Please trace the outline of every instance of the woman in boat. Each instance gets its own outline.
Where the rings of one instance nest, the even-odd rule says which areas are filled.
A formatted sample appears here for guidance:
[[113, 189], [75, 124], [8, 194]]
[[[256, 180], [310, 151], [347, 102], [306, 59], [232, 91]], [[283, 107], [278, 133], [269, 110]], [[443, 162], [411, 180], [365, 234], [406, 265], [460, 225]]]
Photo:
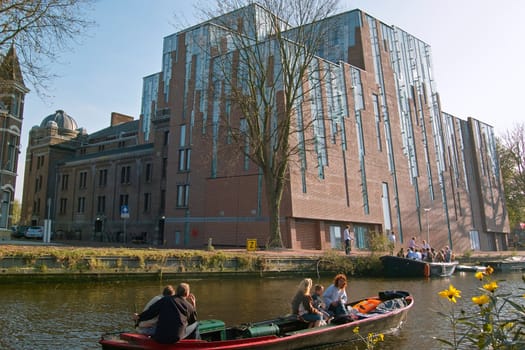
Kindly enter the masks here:
[[313, 285], [312, 279], [308, 278], [304, 278], [301, 282], [298, 287], [297, 292], [292, 301], [292, 313], [297, 315], [303, 320], [309, 323], [309, 327], [316, 327], [320, 326], [323, 319], [323, 314], [319, 309], [315, 308], [313, 304], [313, 300], [311, 294], [312, 285]]
[[349, 314], [348, 313], [346, 306], [348, 300], [346, 292], [347, 278], [345, 274], [339, 274], [335, 276], [333, 284], [328, 287], [325, 291], [323, 295], [324, 300], [329, 312], [336, 317]]

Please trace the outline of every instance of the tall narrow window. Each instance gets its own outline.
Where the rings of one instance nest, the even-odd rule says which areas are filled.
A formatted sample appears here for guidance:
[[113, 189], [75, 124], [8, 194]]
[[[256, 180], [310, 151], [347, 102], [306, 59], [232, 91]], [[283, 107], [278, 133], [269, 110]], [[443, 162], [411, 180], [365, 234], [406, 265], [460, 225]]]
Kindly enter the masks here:
[[63, 174], [62, 176], [61, 185], [61, 189], [63, 190], [67, 190], [68, 188], [68, 181], [69, 175], [67, 174]]
[[99, 171], [99, 186], [101, 187], [105, 187], [107, 184], [107, 176], [108, 170], [106, 169], [102, 169], [100, 170]]
[[151, 163], [147, 163], [146, 165], [146, 169], [145, 180], [147, 182], [151, 182], [152, 180], [152, 165]]
[[66, 214], [67, 210], [67, 198], [61, 198], [60, 201], [60, 209], [59, 213], [62, 214]]
[[167, 175], [167, 158], [163, 158], [162, 161], [162, 167], [161, 174], [163, 179], [165, 179]]
[[182, 147], [186, 145], [186, 124], [185, 126], [184, 124], [180, 126], [180, 141], [179, 145]]
[[130, 182], [130, 173], [131, 167], [129, 166], [123, 166], [121, 170], [121, 184], [129, 184]]
[[147, 213], [148, 212], [150, 211], [151, 203], [151, 193], [144, 193], [143, 207], [143, 211]]
[[87, 185], [87, 172], [85, 171], [81, 171], [79, 175], [79, 188], [81, 189], [85, 189]]
[[125, 194], [121, 194], [123, 195], [120, 195], [119, 206], [119, 208], [125, 205], [127, 206], [128, 205], [129, 195]]
[[189, 185], [178, 185], [177, 188], [177, 207], [186, 207], [188, 206], [189, 192]]
[[381, 133], [381, 129], [380, 124], [381, 126], [380, 106], [379, 99], [378, 95], [374, 94], [372, 96], [373, 103], [373, 107], [375, 118], [375, 125], [376, 135], [377, 147], [378, 151], [382, 151]]
[[98, 196], [97, 199], [97, 214], [103, 214], [105, 213], [106, 205], [106, 197], [104, 196]]
[[77, 209], [77, 213], [79, 213], [80, 214], [85, 212], [85, 197], [79, 197], [78, 200]]
[[179, 171], [189, 171], [190, 169], [190, 161], [191, 149], [186, 148], [188, 149], [183, 149], [179, 150]]

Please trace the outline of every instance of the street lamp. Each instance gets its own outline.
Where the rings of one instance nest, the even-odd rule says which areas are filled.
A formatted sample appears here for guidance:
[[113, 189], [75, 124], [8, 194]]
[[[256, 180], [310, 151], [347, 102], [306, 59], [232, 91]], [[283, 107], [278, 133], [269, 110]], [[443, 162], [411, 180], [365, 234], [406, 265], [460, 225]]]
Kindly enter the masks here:
[[431, 209], [432, 208], [424, 208], [425, 213], [426, 217], [427, 229], [427, 244], [430, 245], [429, 236], [429, 223], [428, 214]]

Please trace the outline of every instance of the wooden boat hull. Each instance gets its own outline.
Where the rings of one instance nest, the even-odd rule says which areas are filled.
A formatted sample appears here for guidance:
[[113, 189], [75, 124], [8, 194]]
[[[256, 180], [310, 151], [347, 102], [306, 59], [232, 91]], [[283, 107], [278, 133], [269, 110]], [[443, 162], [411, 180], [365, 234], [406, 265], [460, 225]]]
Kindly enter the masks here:
[[[256, 328], [260, 327], [263, 331], [253, 331], [252, 337], [244, 337], [228, 340], [182, 340], [174, 344], [160, 344], [146, 336], [133, 333], [122, 333], [115, 336], [104, 335], [99, 342], [104, 350], [127, 350], [131, 349], [166, 350], [201, 349], [230, 350], [264, 349], [279, 350], [307, 349], [322, 346], [351, 342], [359, 339], [359, 335], [353, 332], [355, 328], [359, 326], [359, 334], [366, 336], [370, 333], [377, 334], [390, 334], [399, 329], [406, 321], [408, 312], [414, 304], [413, 298], [409, 296], [405, 298], [407, 305], [384, 313], [361, 315], [365, 318], [338, 325], [334, 323], [319, 327], [307, 328], [297, 329], [292, 323], [301, 321], [284, 317], [252, 324], [250, 326]], [[275, 334], [265, 335], [266, 329], [272, 328], [277, 329]], [[226, 334], [232, 331], [226, 328]]]
[[386, 277], [395, 277], [399, 278], [410, 277], [446, 277], [451, 276], [454, 272], [458, 262], [433, 262], [431, 263], [423, 261], [387, 255], [380, 257], [380, 259], [383, 265], [383, 270]]

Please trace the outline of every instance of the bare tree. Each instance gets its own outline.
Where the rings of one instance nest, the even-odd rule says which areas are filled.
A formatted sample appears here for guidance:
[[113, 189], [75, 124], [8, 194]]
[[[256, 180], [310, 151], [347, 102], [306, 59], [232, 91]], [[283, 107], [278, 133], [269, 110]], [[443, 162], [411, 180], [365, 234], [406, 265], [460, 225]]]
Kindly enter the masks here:
[[504, 184], [505, 198], [511, 227], [516, 227], [521, 222], [525, 221], [525, 124], [521, 123], [516, 125], [498, 140], [498, 152], [500, 156], [500, 166]]
[[283, 247], [283, 242], [280, 227], [280, 214], [282, 197], [287, 181], [291, 163], [314, 146], [319, 137], [314, 131], [317, 124], [324, 121], [315, 118], [310, 102], [320, 96], [314, 96], [324, 78], [330, 71], [316, 55], [326, 36], [328, 28], [323, 20], [334, 14], [338, 7], [338, 0], [267, 0], [255, 1], [231, 0], [219, 0], [216, 7], [205, 11], [220, 34], [214, 36], [218, 41], [212, 45], [215, 51], [211, 53], [214, 64], [213, 73], [215, 98], [220, 95], [223, 103], [231, 106], [240, 119], [225, 117], [222, 121], [239, 152], [248, 157], [259, 169], [263, 177], [269, 218], [269, 247]]
[[70, 48], [70, 44], [81, 37], [85, 30], [92, 26], [93, 22], [85, 19], [86, 12], [91, 9], [93, 0], [0, 0], [0, 53], [5, 54], [12, 44], [16, 48], [24, 78], [30, 83], [38, 94], [42, 96], [49, 80], [53, 77], [48, 68], [48, 63], [57, 62], [61, 52]]

